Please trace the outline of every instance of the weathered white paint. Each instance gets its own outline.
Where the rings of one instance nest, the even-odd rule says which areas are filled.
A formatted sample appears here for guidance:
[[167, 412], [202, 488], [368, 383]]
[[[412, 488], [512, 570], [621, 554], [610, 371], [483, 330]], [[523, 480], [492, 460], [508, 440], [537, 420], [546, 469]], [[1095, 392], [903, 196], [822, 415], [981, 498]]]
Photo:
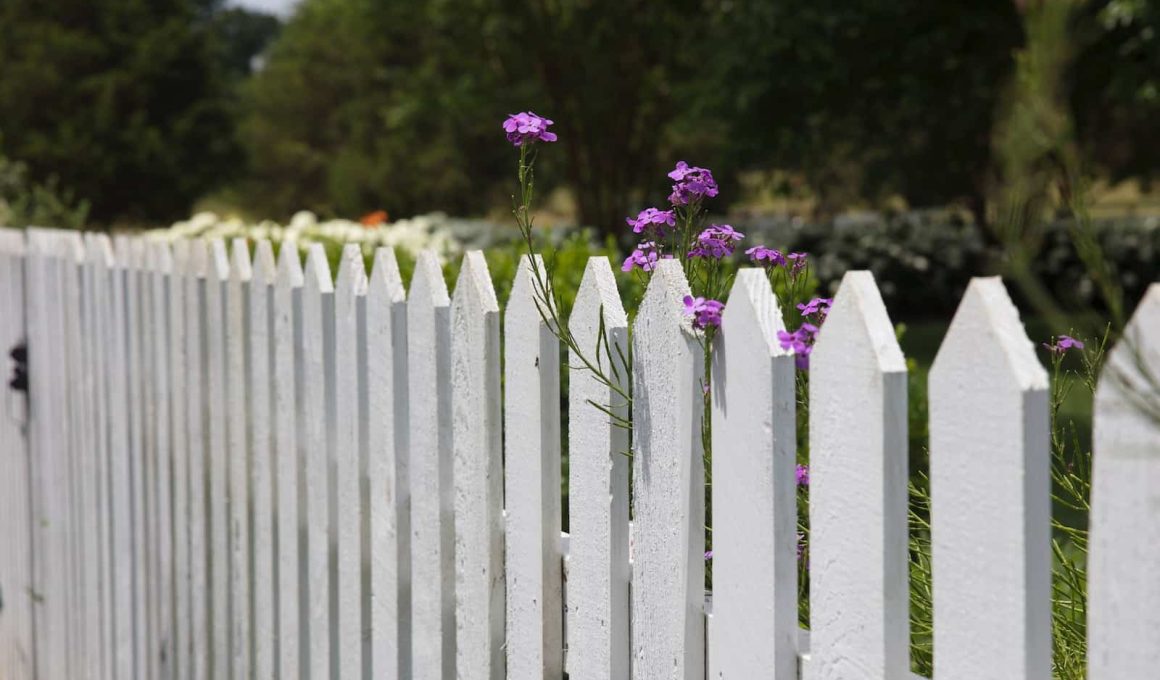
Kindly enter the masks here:
[[173, 558], [173, 644], [170, 658], [171, 676], [177, 680], [185, 680], [191, 677], [191, 623], [192, 611], [190, 587], [190, 491], [188, 471], [191, 454], [188, 424], [189, 411], [188, 374], [187, 294], [190, 288], [188, 281], [192, 267], [189, 241], [179, 240], [172, 245], [173, 267], [167, 286], [167, 299], [170, 336], [169, 360], [171, 439]]
[[300, 510], [305, 499], [303, 486], [300, 482], [305, 442], [305, 419], [301, 417], [299, 392], [303, 378], [302, 357], [302, 290], [304, 275], [295, 243], [283, 246], [279, 254], [277, 276], [274, 289], [273, 344], [273, 396], [274, 402], [273, 417], [276, 500], [278, 618], [277, 629], [277, 678], [296, 678], [305, 673], [307, 647], [303, 640], [306, 633], [304, 615], [308, 609], [303, 603], [307, 593], [300, 557], [305, 554], [299, 527], [305, 522]]
[[359, 330], [358, 307], [367, 290], [367, 279], [361, 249], [357, 244], [349, 244], [344, 247], [335, 285], [334, 304], [334, 337], [336, 418], [335, 425], [335, 526], [337, 545], [337, 626], [338, 644], [337, 653], [340, 678], [357, 678], [362, 672], [361, 527], [359, 424], [361, 387], [360, 382], [365, 379], [364, 368], [358, 364], [358, 346]]
[[260, 239], [255, 246], [252, 276], [249, 291], [249, 324], [247, 342], [247, 375], [250, 460], [251, 467], [249, 480], [251, 501], [253, 566], [253, 677], [257, 680], [275, 679], [276, 603], [278, 583], [275, 577], [274, 532], [275, 498], [272, 426], [273, 418], [273, 394], [272, 385], [275, 353], [273, 342], [274, 284], [278, 273], [270, 241]]
[[412, 652], [413, 676], [426, 680], [452, 680], [456, 678], [456, 655], [454, 545], [454, 501], [452, 481], [452, 425], [450, 395], [450, 302], [436, 254], [425, 250], [417, 259], [407, 309], [409, 413], [409, 461], [411, 500]]
[[1051, 677], [1051, 590], [1049, 440], [1047, 377], [1021, 324], [1018, 314], [999, 278], [975, 278], [971, 282], [933, 364], [929, 377], [931, 509], [934, 615], [935, 676], [941, 680], [996, 678], [1039, 680]]
[[[629, 676], [629, 481], [628, 430], [614, 422], [599, 406], [628, 419], [628, 402], [584, 366], [579, 356], [569, 352], [569, 511], [570, 525], [567, 588], [567, 672], [578, 680], [618, 680]], [[628, 367], [621, 362], [629, 358], [627, 319], [607, 257], [592, 257], [588, 260], [569, 320], [569, 329], [583, 355], [625, 393], [629, 386]]]
[[189, 556], [190, 630], [189, 677], [195, 680], [210, 679], [209, 599], [207, 485], [208, 452], [206, 433], [207, 405], [208, 336], [207, 273], [209, 256], [207, 243], [201, 239], [191, 241], [187, 273], [185, 302], [187, 313], [185, 326], [187, 415], [186, 420], [188, 443], [187, 465], [189, 532]]
[[765, 271], [745, 268], [738, 273], [728, 299], [720, 331], [714, 340], [711, 390], [713, 451], [712, 465], [713, 535], [713, 619], [709, 637], [710, 655], [709, 674], [711, 678], [788, 680], [796, 677], [797, 592], [794, 379], [794, 358], [778, 344], [777, 332], [785, 328]]
[[[907, 500], [908, 496], [907, 437], [907, 368], [873, 275], [862, 270], [846, 273], [812, 354], [810, 364], [810, 629], [817, 651], [812, 657], [809, 678], [833, 680], [850, 677], [881, 680], [904, 677], [909, 668]], [[720, 521], [714, 504], [715, 527]], [[715, 551], [715, 570], [721, 568]]]
[[206, 373], [207, 455], [208, 471], [207, 500], [209, 524], [208, 552], [210, 591], [210, 657], [211, 678], [228, 678], [231, 655], [230, 585], [229, 570], [230, 557], [228, 497], [228, 404], [226, 343], [229, 264], [227, 249], [222, 239], [212, 239], [209, 243], [206, 277]]
[[369, 588], [370, 658], [369, 677], [411, 677], [410, 652], [410, 502], [408, 460], [408, 409], [406, 297], [394, 252], [387, 247], [376, 250], [365, 303], [364, 337], [360, 364], [366, 367], [366, 379], [360, 383], [365, 393], [360, 402], [363, 408], [361, 433], [367, 489], [366, 510], [367, 533], [364, 553], [370, 572], [365, 578]]
[[147, 557], [149, 553], [147, 503], [145, 432], [146, 409], [143, 392], [143, 356], [142, 281], [141, 268], [143, 252], [143, 241], [129, 237], [117, 237], [116, 243], [123, 244], [118, 250], [119, 265], [125, 286], [125, 346], [127, 362], [128, 438], [132, 554], [133, 640], [133, 663], [136, 675], [145, 676], [149, 673], [146, 652], [149, 646], [148, 585]]
[[[4, 598], [4, 608], [0, 612], [0, 672], [16, 680], [32, 680], [34, 655], [32, 630], [31, 559], [29, 512], [29, 452], [26, 438], [27, 414], [24, 394], [8, 390], [6, 380], [0, 386], [3, 392], [0, 396], [0, 533], [6, 549], [0, 553], [0, 593]], [[9, 362], [8, 352], [26, 339], [25, 316], [25, 237], [22, 231], [0, 228], [0, 362]]]
[[105, 234], [97, 234], [90, 237], [89, 255], [92, 266], [91, 274], [93, 307], [93, 352], [97, 359], [94, 375], [94, 391], [97, 408], [95, 412], [97, 443], [96, 453], [98, 517], [100, 536], [99, 569], [101, 613], [100, 636], [102, 646], [100, 663], [101, 677], [107, 680], [115, 678], [115, 647], [112, 528], [111, 472], [112, 468], [111, 439], [110, 365], [107, 360], [110, 354], [110, 328], [111, 320], [113, 255], [110, 241]]
[[458, 679], [463, 680], [500, 680], [505, 677], [504, 641], [503, 470], [501, 428], [499, 309], [483, 252], [470, 250], [464, 257], [451, 306], [451, 398], [453, 421], [452, 431], [455, 526], [455, 605]]
[[250, 625], [252, 621], [250, 582], [249, 481], [250, 466], [248, 441], [249, 399], [246, 380], [250, 361], [247, 355], [250, 289], [253, 273], [246, 239], [237, 238], [232, 241], [228, 283], [226, 289], [226, 366], [228, 517], [230, 587], [229, 591], [231, 636], [230, 641], [231, 673], [233, 678], [249, 678], [252, 670]]
[[304, 613], [309, 647], [309, 677], [313, 680], [328, 677], [331, 672], [331, 624], [329, 551], [330, 545], [329, 465], [333, 440], [329, 431], [331, 403], [329, 381], [333, 379], [333, 283], [324, 251], [320, 244], [312, 244], [307, 256], [302, 294], [302, 367], [301, 400], [299, 414], [305, 425], [303, 433], [304, 457], [303, 480], [305, 500], [303, 517], [306, 525], [306, 580], [308, 607]]
[[683, 298], [691, 293], [678, 260], [658, 262], [634, 323], [633, 348], [633, 458], [634, 538], [632, 578], [632, 678], [666, 678], [694, 680], [704, 677], [704, 473], [701, 441], [703, 352], [684, 309]]
[[560, 375], [559, 339], [542, 317], [537, 301], [549, 286], [542, 257], [536, 256], [539, 282], [528, 255], [520, 260], [505, 314], [504, 331], [505, 399], [504, 403], [506, 516], [507, 666], [510, 677], [530, 678], [560, 678], [563, 672], [563, 624], [561, 530]]
[[1089, 679], [1096, 680], [1151, 677], [1160, 666], [1160, 581], [1155, 573], [1160, 562], [1160, 414], [1160, 284], [1152, 283], [1119, 341], [1111, 351], [1100, 376], [1094, 406], [1094, 440], [1088, 578]]

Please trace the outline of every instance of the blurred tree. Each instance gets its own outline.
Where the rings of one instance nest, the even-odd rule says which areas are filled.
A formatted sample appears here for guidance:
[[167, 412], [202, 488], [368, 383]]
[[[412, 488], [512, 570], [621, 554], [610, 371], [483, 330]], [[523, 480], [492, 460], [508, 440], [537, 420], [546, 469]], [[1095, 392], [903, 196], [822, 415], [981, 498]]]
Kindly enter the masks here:
[[220, 9], [218, 0], [7, 0], [0, 4], [0, 122], [4, 135], [0, 151], [27, 164], [33, 179], [59, 178], [60, 185], [90, 203], [92, 219], [105, 223], [115, 220], [166, 220], [187, 213], [192, 200], [226, 180], [242, 158], [234, 136], [229, 83], [224, 71], [227, 60], [216, 55], [213, 18]]

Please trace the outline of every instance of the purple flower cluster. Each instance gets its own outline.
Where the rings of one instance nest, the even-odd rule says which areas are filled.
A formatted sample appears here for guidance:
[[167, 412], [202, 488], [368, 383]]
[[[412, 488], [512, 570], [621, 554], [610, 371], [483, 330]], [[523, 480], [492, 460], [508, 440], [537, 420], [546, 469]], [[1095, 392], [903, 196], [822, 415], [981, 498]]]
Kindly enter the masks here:
[[685, 296], [684, 301], [686, 315], [693, 317], [693, 327], [700, 329], [704, 329], [708, 327], [718, 327], [721, 323], [721, 315], [724, 305], [721, 301], [699, 297]]
[[733, 254], [735, 247], [735, 243], [743, 238], [744, 234], [735, 230], [729, 225], [711, 225], [698, 235], [696, 243], [688, 253], [689, 257], [713, 258], [718, 259]]
[[1082, 350], [1086, 346], [1083, 342], [1067, 335], [1061, 335], [1056, 339], [1055, 344], [1043, 343], [1044, 347], [1054, 354], [1061, 355], [1072, 349]]
[[796, 469], [796, 482], [798, 486], [809, 486], [809, 468], [807, 465], [797, 464]]
[[767, 263], [767, 266], [786, 266], [787, 262], [785, 256], [778, 250], [759, 245], [746, 250], [745, 253], [755, 264]]
[[827, 317], [833, 302], [833, 298], [814, 298], [804, 304], [800, 303], [795, 305], [803, 317], [810, 318], [815, 324], [820, 325]]
[[718, 195], [718, 187], [711, 173], [708, 169], [688, 165], [685, 161], [679, 161], [672, 172], [668, 173], [668, 177], [675, 181], [669, 199], [670, 203], [675, 206], [686, 205], [706, 197], [711, 198]]
[[778, 331], [779, 343], [783, 349], [791, 349], [795, 355], [795, 366], [800, 370], [808, 370], [810, 354], [819, 329], [817, 325], [804, 321], [797, 330], [791, 333], [786, 331]]
[[634, 233], [640, 234], [650, 230], [655, 231], [658, 238], [663, 238], [667, 230], [675, 227], [675, 214], [673, 210], [661, 210], [651, 207], [640, 212], [636, 218], [626, 218], [627, 224], [632, 227]]
[[639, 244], [624, 262], [622, 266], [622, 271], [627, 272], [631, 271], [635, 267], [639, 267], [646, 272], [651, 272], [655, 267], [658, 260], [671, 258], [671, 256], [662, 256], [658, 244], [653, 241], [646, 241]]
[[503, 123], [503, 128], [506, 134], [507, 140], [515, 146], [520, 147], [540, 141], [545, 142], [553, 142], [557, 141], [557, 135], [547, 129], [554, 124], [552, 120], [544, 118], [529, 111], [510, 115]]

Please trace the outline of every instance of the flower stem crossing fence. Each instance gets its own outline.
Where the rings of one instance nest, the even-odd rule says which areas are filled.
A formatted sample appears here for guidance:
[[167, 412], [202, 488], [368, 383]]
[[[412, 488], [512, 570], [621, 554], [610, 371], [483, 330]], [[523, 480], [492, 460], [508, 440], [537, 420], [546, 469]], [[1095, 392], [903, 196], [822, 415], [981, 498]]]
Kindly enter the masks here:
[[[0, 679], [296, 678], [535, 679], [793, 679], [893, 680], [909, 675], [906, 367], [877, 288], [867, 272], [845, 277], [811, 360], [810, 636], [799, 631], [796, 551], [794, 365], [775, 337], [783, 322], [763, 272], [744, 269], [736, 279], [713, 354], [713, 593], [705, 595], [701, 352], [682, 307], [688, 287], [677, 264], [661, 262], [630, 330], [607, 260], [590, 259], [569, 325], [580, 346], [631, 353], [634, 438], [592, 404], [628, 413], [613, 391], [581, 368], [571, 368], [567, 430], [570, 535], [562, 536], [560, 346], [536, 310], [532, 268], [524, 262], [502, 313], [481, 253], [468, 253], [451, 296], [433, 254], [422, 255], [406, 295], [392, 252], [378, 251], [368, 279], [358, 247], [345, 251], [334, 283], [320, 246], [301, 264], [294, 247], [275, 257], [270, 245], [195, 241], [172, 244], [43, 230], [0, 231], [0, 346], [28, 343], [30, 391], [4, 393], [0, 422]], [[976, 279], [966, 293], [930, 374], [930, 408], [935, 678], [1046, 680], [1051, 674], [1048, 378], [999, 279]], [[1088, 628], [1091, 680], [1146, 680], [1160, 669], [1160, 427], [1133, 397], [1160, 371], [1160, 286], [1153, 285], [1108, 364], [1096, 398]]]

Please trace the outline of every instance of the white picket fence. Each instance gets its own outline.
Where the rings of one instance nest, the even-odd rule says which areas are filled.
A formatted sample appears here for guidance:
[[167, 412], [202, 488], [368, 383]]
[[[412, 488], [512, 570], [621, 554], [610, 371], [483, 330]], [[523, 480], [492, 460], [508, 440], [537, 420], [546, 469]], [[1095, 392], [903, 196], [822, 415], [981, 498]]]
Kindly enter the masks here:
[[[245, 242], [193, 241], [173, 244], [44, 230], [0, 231], [0, 348], [29, 342], [31, 399], [6, 390], [0, 404], [0, 680], [298, 678], [533, 679], [723, 679], [894, 680], [909, 677], [906, 367], [878, 289], [865, 271], [846, 275], [811, 361], [810, 636], [797, 628], [794, 360], [775, 339], [783, 323], [763, 272], [743, 269], [729, 298], [713, 366], [713, 594], [704, 593], [704, 475], [700, 437], [703, 363], [681, 301], [689, 289], [678, 264], [661, 262], [630, 330], [607, 259], [590, 259], [571, 318], [571, 331], [593, 357], [602, 327], [611, 346], [632, 355], [634, 443], [589, 401], [625, 409], [614, 393], [582, 369], [569, 368], [569, 536], [561, 536], [560, 347], [536, 311], [531, 266], [522, 262], [503, 319], [482, 254], [468, 253], [451, 297], [434, 255], [420, 256], [407, 296], [392, 251], [378, 251], [369, 279], [356, 246], [345, 250], [335, 283], [318, 245], [301, 264], [296, 251], [258, 243], [252, 262]], [[1051, 674], [1048, 378], [999, 279], [977, 279], [970, 285], [929, 376], [936, 680], [1046, 680]], [[1090, 680], [1147, 680], [1160, 668], [1160, 426], [1136, 401], [1147, 373], [1160, 376], [1160, 285], [1153, 284], [1110, 363], [1096, 398], [1089, 610]]]

